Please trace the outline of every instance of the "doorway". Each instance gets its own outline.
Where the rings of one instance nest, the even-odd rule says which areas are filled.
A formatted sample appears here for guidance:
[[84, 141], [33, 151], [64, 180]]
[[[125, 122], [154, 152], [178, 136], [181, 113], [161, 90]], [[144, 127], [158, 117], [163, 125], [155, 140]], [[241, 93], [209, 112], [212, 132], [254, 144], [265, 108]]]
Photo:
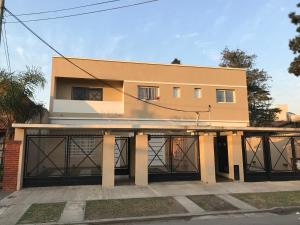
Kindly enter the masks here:
[[216, 176], [217, 182], [221, 182], [232, 181], [228, 178], [229, 176], [229, 168], [228, 153], [227, 136], [216, 136], [214, 142], [215, 142], [214, 147], [215, 145], [214, 151], [215, 149], [215, 166]]
[[115, 140], [114, 156], [115, 158], [115, 184], [118, 185], [126, 185], [131, 184], [130, 173], [129, 174], [130, 163], [129, 156], [130, 158], [129, 141], [130, 139], [127, 137], [116, 137]]

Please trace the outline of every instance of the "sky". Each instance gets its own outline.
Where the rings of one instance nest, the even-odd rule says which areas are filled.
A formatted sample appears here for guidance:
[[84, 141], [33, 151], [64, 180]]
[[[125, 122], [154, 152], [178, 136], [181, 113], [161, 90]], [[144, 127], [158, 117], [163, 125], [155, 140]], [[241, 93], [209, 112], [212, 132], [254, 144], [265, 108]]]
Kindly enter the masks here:
[[[289, 111], [300, 114], [300, 79], [288, 73], [288, 67], [294, 56], [288, 46], [289, 39], [293, 38], [296, 34], [296, 27], [290, 21], [288, 14], [292, 11], [297, 11], [296, 6], [299, 0], [253, 0], [249, 1], [237, 0], [160, 0], [156, 2], [124, 9], [69, 18], [27, 23], [27, 25], [66, 56], [106, 59], [164, 63], [169, 63], [176, 57], [180, 59], [183, 64], [206, 66], [217, 66], [220, 62], [220, 53], [226, 46], [230, 49], [242, 49], [248, 53], [257, 55], [256, 66], [267, 71], [272, 76], [271, 93], [274, 99], [274, 104], [289, 104]], [[6, 23], [8, 45], [11, 59], [11, 67], [13, 71], [22, 71], [28, 66], [37, 66], [41, 68], [47, 79], [47, 85], [43, 90], [39, 90], [35, 97], [37, 101], [44, 103], [48, 107], [50, 90], [51, 58], [56, 54], [42, 43], [18, 23]], [[99, 2], [105, 0], [76, 0], [68, 1], [54, 0], [50, 1], [30, 0], [10, 0], [6, 2], [6, 7], [15, 14], [65, 8]], [[19, 17], [23, 19], [31, 19], [104, 9], [129, 4], [145, 1], [146, 0], [123, 0], [121, 1], [72, 11], [27, 17]], [[0, 52], [0, 68], [7, 68], [2, 44]], [[13, 18], [5, 17], [6, 21], [13, 21]]]

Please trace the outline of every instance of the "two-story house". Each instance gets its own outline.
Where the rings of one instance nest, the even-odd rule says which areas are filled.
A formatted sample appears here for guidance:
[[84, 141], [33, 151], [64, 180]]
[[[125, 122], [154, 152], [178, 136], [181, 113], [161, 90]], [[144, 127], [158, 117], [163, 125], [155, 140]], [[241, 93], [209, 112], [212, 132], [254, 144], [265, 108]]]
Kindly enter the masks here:
[[187, 180], [196, 179], [208, 183], [214, 183], [218, 175], [243, 181], [243, 162], [240, 131], [249, 125], [247, 94], [246, 73], [243, 69], [135, 62], [114, 61], [90, 59], [53, 57], [49, 114], [49, 124], [15, 124], [16, 132], [15, 140], [21, 140], [17, 188], [29, 186], [79, 184], [101, 184], [107, 187], [113, 186], [117, 180], [115, 174], [129, 177], [138, 185], [147, 185], [148, 181], [163, 180]]
[[[68, 58], [73, 62], [89, 72], [89, 74], [79, 69], [61, 57], [53, 57], [49, 117], [50, 123], [59, 124], [131, 124], [135, 125], [148, 124], [158, 124], [162, 126], [168, 124], [178, 125], [225, 126], [246, 127], [249, 123], [246, 79], [245, 70], [241, 69], [207, 67], [180, 65], [98, 60], [94, 59]], [[168, 108], [177, 109], [179, 111], [166, 109]], [[152, 103], [148, 105], [143, 101]], [[139, 102], [136, 98], [143, 100]]]

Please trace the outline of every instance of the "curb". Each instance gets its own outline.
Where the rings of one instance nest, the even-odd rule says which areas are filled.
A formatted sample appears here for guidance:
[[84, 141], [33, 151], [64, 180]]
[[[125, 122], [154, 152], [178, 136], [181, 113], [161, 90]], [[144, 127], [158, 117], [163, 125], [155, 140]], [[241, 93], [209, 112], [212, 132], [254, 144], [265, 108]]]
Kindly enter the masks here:
[[[111, 224], [128, 223], [133, 222], [156, 221], [174, 220], [179, 219], [190, 219], [194, 217], [214, 216], [225, 215], [235, 215], [239, 214], [258, 213], [271, 213], [284, 214], [288, 212], [291, 212], [299, 210], [300, 212], [300, 206], [293, 206], [289, 207], [276, 207], [268, 209], [246, 210], [219, 211], [206, 212], [202, 213], [194, 213], [174, 214], [154, 216], [132, 217], [119, 218], [113, 219], [88, 220], [79, 222], [57, 223], [42, 223], [42, 225], [90, 225], [107, 224]], [[25, 225], [34, 225], [32, 224], [22, 224]]]

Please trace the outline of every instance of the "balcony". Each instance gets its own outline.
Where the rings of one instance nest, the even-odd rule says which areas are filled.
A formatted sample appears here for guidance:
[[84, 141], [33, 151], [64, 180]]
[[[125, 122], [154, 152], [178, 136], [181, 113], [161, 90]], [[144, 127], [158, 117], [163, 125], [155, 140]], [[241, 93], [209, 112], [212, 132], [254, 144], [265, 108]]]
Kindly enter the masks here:
[[54, 99], [53, 102], [53, 112], [58, 113], [73, 113], [100, 114], [123, 114], [124, 112], [124, 105], [123, 101], [90, 101], [74, 100], [58, 99]]

